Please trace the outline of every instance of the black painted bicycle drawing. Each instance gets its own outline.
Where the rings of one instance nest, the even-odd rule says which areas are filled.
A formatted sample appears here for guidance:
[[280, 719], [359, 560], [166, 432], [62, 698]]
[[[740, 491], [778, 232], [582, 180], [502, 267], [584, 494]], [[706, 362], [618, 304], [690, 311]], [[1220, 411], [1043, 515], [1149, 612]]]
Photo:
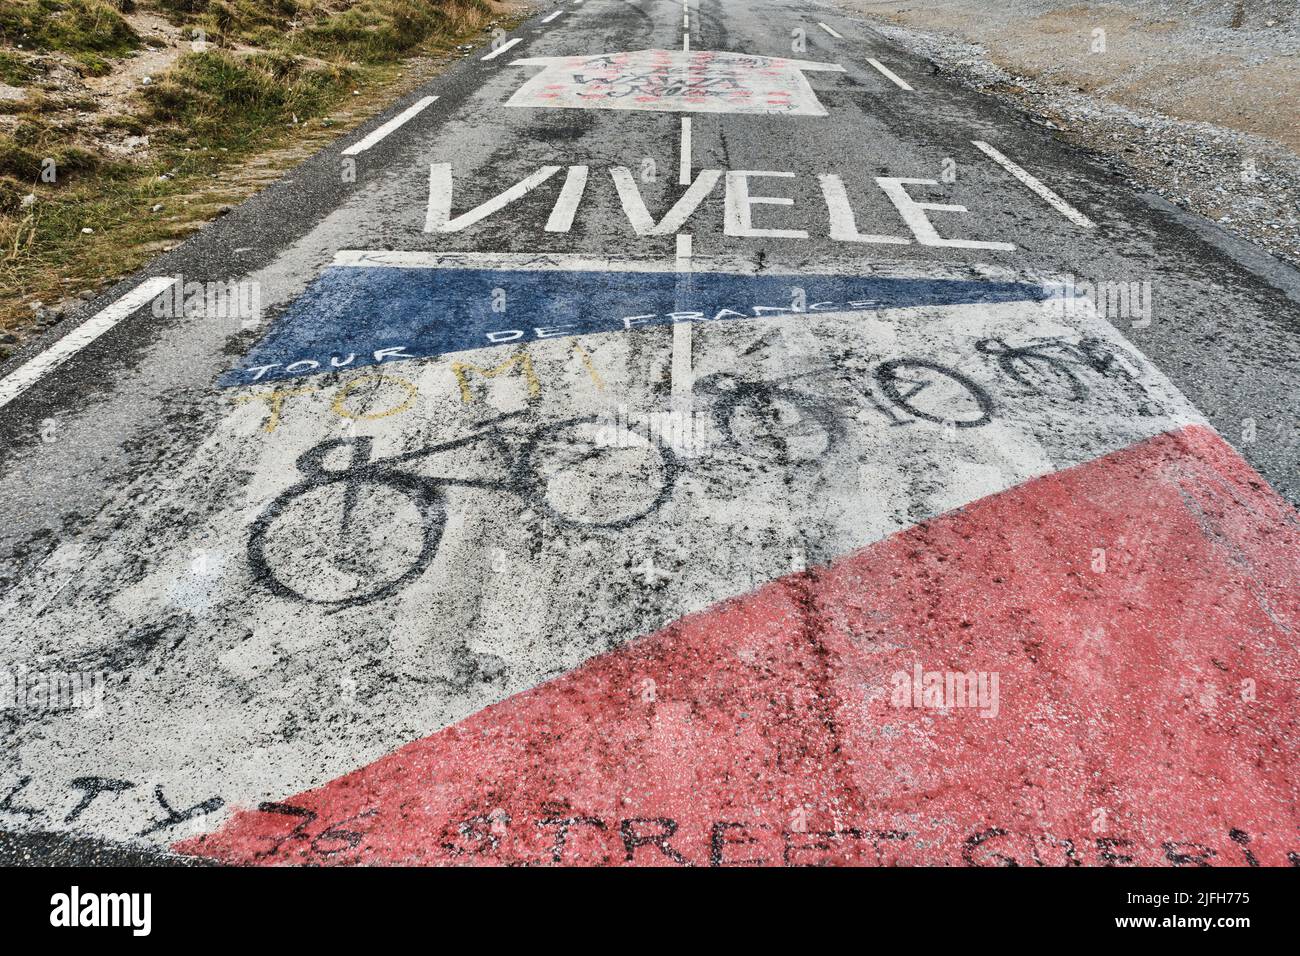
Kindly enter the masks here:
[[695, 391], [709, 403], [714, 427], [724, 441], [754, 459], [791, 461], [816, 459], [844, 436], [847, 421], [864, 398], [894, 426], [908, 425], [917, 420], [960, 428], [974, 428], [991, 422], [995, 404], [983, 387], [960, 371], [931, 360], [903, 356], [879, 363], [870, 376], [870, 382], [849, 382], [849, 398], [797, 386], [803, 380], [826, 380], [838, 374], [831, 366], [763, 381], [747, 379], [725, 372], [705, 376], [695, 383]]
[[1040, 337], [1018, 346], [1013, 346], [1000, 338], [984, 338], [975, 343], [977, 351], [996, 358], [1001, 371], [1035, 395], [1054, 394], [1065, 388], [1073, 401], [1080, 402], [1088, 397], [1091, 390], [1082, 373], [1090, 372], [1105, 378], [1119, 378], [1126, 383], [1133, 381], [1133, 376], [1107, 344], [1096, 338], [1085, 337], [1073, 342], [1063, 337]]
[[[630, 526], [658, 509], [673, 491], [679, 467], [673, 449], [650, 434], [636, 432], [644, 441], [611, 446], [597, 441], [597, 417], [574, 418], [531, 429], [518, 427], [521, 411], [498, 417], [470, 436], [375, 460], [370, 437], [329, 438], [304, 453], [296, 461], [301, 480], [277, 496], [253, 523], [247, 551], [253, 575], [277, 595], [310, 603], [340, 607], [362, 605], [388, 597], [424, 572], [436, 556], [448, 519], [446, 488], [454, 487], [484, 489], [519, 496], [563, 527], [614, 529]], [[421, 460], [460, 452], [473, 454], [481, 461], [493, 454], [503, 464], [499, 478], [425, 476], [407, 468]]]

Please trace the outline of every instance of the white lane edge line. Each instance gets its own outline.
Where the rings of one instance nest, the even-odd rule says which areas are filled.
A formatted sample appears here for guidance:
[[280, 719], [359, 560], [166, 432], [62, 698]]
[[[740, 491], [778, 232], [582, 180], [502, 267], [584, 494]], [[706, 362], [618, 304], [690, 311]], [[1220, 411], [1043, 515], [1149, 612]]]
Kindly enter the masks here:
[[508, 41], [481, 58], [480, 61], [487, 61], [491, 60], [507, 51], [517, 44], [521, 42], [522, 38], [517, 37]]
[[0, 408], [6, 405], [45, 375], [55, 369], [177, 281], [176, 275], [150, 278], [106, 307], [94, 316], [60, 339], [43, 352], [29, 360], [0, 381]]
[[976, 140], [971, 143], [1005, 169], [1069, 220], [1084, 228], [1095, 228], [1095, 223], [1082, 213], [1068, 203], [1048, 187], [986, 142]]
[[681, 120], [681, 136], [679, 162], [679, 185], [687, 186], [691, 185], [692, 148], [691, 141], [692, 130], [690, 117], [683, 116]]
[[908, 91], [914, 91], [912, 87], [879, 61], [873, 58], [867, 58], [867, 62], [871, 65], [879, 72], [902, 89]]
[[818, 26], [825, 31], [835, 39], [843, 39], [843, 36], [825, 23], [819, 22]]
[[[692, 329], [691, 321], [673, 323], [671, 366], [671, 398], [680, 411], [689, 403], [693, 392]], [[679, 275], [689, 274], [691, 270], [692, 238], [690, 234], [680, 233], [676, 235], [676, 250], [674, 268]]]
[[561, 10], [556, 10], [540, 21], [543, 24], [549, 23], [561, 15], [565, 11]]
[[349, 156], [356, 155], [372, 147], [394, 131], [414, 117], [438, 99], [438, 96], [433, 95], [424, 97], [413, 105], [354, 144], [344, 149], [342, 155]]

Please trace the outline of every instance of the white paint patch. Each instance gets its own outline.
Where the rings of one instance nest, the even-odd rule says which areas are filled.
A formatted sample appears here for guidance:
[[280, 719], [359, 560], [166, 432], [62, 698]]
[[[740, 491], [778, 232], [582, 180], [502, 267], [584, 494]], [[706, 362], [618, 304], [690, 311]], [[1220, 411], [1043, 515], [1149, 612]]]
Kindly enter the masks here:
[[486, 55], [481, 57], [481, 61], [489, 61], [506, 52], [520, 42], [521, 38], [516, 37], [496, 48]]
[[529, 78], [505, 105], [515, 107], [540, 107], [823, 116], [827, 115], [802, 72], [807, 71], [844, 71], [837, 64], [711, 51], [691, 51], [686, 46], [682, 51], [648, 50], [588, 56], [531, 58], [516, 60], [511, 65], [544, 67], [542, 71]]
[[549, 23], [559, 17], [564, 11], [562, 10], [557, 10], [541, 20], [540, 22], [544, 24]]
[[[631, 272], [671, 272], [677, 269], [675, 260], [641, 258], [633, 256], [593, 256], [585, 254], [371, 250], [339, 250], [330, 264], [336, 267], [384, 267], [391, 268], [539, 270]], [[850, 270], [842, 263], [818, 260], [797, 264], [761, 261], [746, 255], [696, 255], [692, 249], [691, 264], [694, 272], [724, 272], [742, 275], [843, 275]], [[973, 274], [990, 281], [1030, 281], [1019, 271], [998, 265], [974, 263], [948, 266], [938, 263], [875, 263], [872, 271], [903, 278], [968, 280]]]
[[153, 277], [141, 284], [60, 339], [43, 352], [29, 360], [0, 381], [0, 407], [5, 406], [32, 385], [168, 288], [177, 281], [175, 277]]
[[843, 39], [842, 35], [834, 29], [826, 24], [819, 21], [818, 25], [821, 29], [831, 36], [836, 39]]
[[[538, 430], [608, 410], [612, 395], [639, 427], [664, 404], [644, 372], [647, 353], [670, 345], [659, 329], [579, 338], [602, 383], [587, 373], [572, 340], [545, 340], [527, 346], [541, 389], [531, 399], [521, 370], [472, 374], [473, 401], [463, 402], [451, 366], [457, 360], [491, 371], [513, 354], [513, 346], [348, 373], [311, 391], [286, 388], [276, 428], [267, 433], [270, 388], [240, 389], [212, 397], [226, 409], [205, 441], [161, 474], [145, 471], [108, 496], [92, 527], [63, 536], [51, 553], [0, 594], [0, 670], [44, 659], [112, 669], [99, 717], [49, 711], [23, 714], [6, 731], [0, 826], [69, 831], [160, 846], [214, 828], [233, 807], [253, 807], [319, 785], [652, 629], [788, 574], [792, 549], [806, 549], [808, 565], [829, 561], [953, 508], [1051, 471], [1081, 463], [1200, 419], [1167, 380], [1092, 312], [1056, 314], [1037, 301], [840, 313], [813, 311], [692, 326], [695, 413], [709, 424], [729, 381], [758, 391], [724, 416], [732, 435], [680, 460], [676, 491], [634, 524], [608, 532], [562, 526], [541, 507], [600, 506], [630, 504], [641, 472], [619, 466], [654, 461], [639, 448], [597, 447], [564, 483], [575, 432], [537, 445], [535, 460], [518, 457]], [[421, 518], [408, 491], [384, 478], [399, 473], [436, 491], [440, 535], [428, 567], [383, 601], [351, 607], [310, 605], [268, 592], [246, 561], [249, 527], [275, 501], [293, 498], [268, 548], [277, 572], [328, 591], [401, 569], [420, 540]], [[950, 428], [887, 402], [876, 380], [883, 362], [903, 356], [948, 367], [989, 392], [997, 412], [985, 426]], [[1063, 372], [1032, 375], [1030, 389], [1005, 374], [981, 341], [1019, 347], [1093, 339], [1115, 355], [1108, 376], [1084, 362], [1067, 366], [1090, 390], [1080, 401]], [[382, 468], [356, 484], [355, 512], [336, 483], [301, 493], [300, 455], [345, 436], [367, 438], [366, 453]], [[959, 422], [977, 412], [955, 379], [913, 363], [894, 379], [910, 408]], [[91, 799], [71, 781], [93, 775], [131, 784]], [[154, 787], [178, 813], [219, 799], [219, 808], [171, 826]], [[651, 589], [629, 572], [648, 558], [672, 570]], [[528, 414], [496, 425], [504, 444], [476, 439], [497, 412], [522, 409]], [[177, 500], [203, 503], [182, 523], [174, 519]], [[668, 257], [638, 269], [677, 267]]]
[[988, 143], [981, 141], [971, 141], [975, 146], [1000, 165], [1069, 220], [1084, 228], [1095, 228], [1093, 221], [1076, 209], [1045, 185]]
[[426, 96], [392, 119], [382, 125], [351, 146], [344, 149], [342, 155], [356, 155], [369, 149], [414, 117], [438, 99], [438, 96]]
[[873, 58], [867, 58], [867, 62], [872, 65], [875, 69], [900, 88], [907, 91], [913, 91], [913, 88], [878, 60]]

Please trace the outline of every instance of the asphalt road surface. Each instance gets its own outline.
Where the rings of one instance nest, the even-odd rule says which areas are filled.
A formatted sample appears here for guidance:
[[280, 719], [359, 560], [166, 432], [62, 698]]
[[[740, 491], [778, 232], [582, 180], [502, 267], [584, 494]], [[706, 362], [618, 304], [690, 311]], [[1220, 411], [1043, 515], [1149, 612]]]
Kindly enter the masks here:
[[830, 5], [734, 0], [583, 0], [542, 11], [121, 284], [5, 367], [0, 382], [0, 665], [8, 679], [0, 767], [0, 852], [6, 861], [207, 859], [243, 863], [862, 863], [1282, 865], [1298, 860], [1296, 642], [1300, 627], [1300, 344], [1295, 273], [1182, 213], [1136, 194], [1043, 126], [958, 87]]

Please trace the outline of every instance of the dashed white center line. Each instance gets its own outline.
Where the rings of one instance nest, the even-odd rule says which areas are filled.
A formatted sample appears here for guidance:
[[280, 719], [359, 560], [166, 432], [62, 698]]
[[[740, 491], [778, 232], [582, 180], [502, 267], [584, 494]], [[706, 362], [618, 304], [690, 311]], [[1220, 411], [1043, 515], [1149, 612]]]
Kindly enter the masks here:
[[989, 144], [982, 141], [971, 141], [975, 146], [1008, 171], [1017, 179], [1038, 195], [1070, 221], [1084, 228], [1095, 228], [1095, 224], [1085, 215], [1072, 206], [1041, 182]]
[[522, 39], [517, 37], [508, 41], [481, 58], [481, 61], [489, 61], [504, 53], [520, 42]]
[[398, 115], [373, 131], [356, 143], [344, 149], [342, 155], [349, 156], [358, 154], [372, 147], [398, 128], [407, 122], [439, 98], [436, 96], [426, 96]]
[[873, 58], [867, 58], [867, 62], [883, 75], [902, 89], [908, 91], [914, 91], [910, 85], [899, 77], [879, 61]]
[[843, 39], [842, 35], [825, 23], [819, 22], [818, 26], [835, 39]]
[[691, 144], [691, 118], [682, 116], [681, 123], [681, 134], [679, 164], [679, 185], [689, 186], [691, 182], [692, 151]]
[[[671, 367], [671, 394], [674, 405], [682, 408], [690, 402], [693, 390], [692, 341], [692, 324], [688, 321], [673, 323]], [[678, 284], [680, 288], [683, 284], [682, 275], [689, 275], [691, 270], [692, 238], [690, 234], [680, 233], [676, 237], [675, 271], [679, 274]]]
[[689, 52], [690, 48], [690, 38], [689, 33], [683, 33], [683, 52]]
[[177, 281], [174, 275], [148, 279], [55, 343], [47, 350], [31, 359], [0, 381], [0, 408], [7, 404], [45, 375], [60, 365]]
[[542, 24], [548, 23], [552, 21], [561, 15], [564, 11], [560, 10], [556, 10], [540, 21]]

